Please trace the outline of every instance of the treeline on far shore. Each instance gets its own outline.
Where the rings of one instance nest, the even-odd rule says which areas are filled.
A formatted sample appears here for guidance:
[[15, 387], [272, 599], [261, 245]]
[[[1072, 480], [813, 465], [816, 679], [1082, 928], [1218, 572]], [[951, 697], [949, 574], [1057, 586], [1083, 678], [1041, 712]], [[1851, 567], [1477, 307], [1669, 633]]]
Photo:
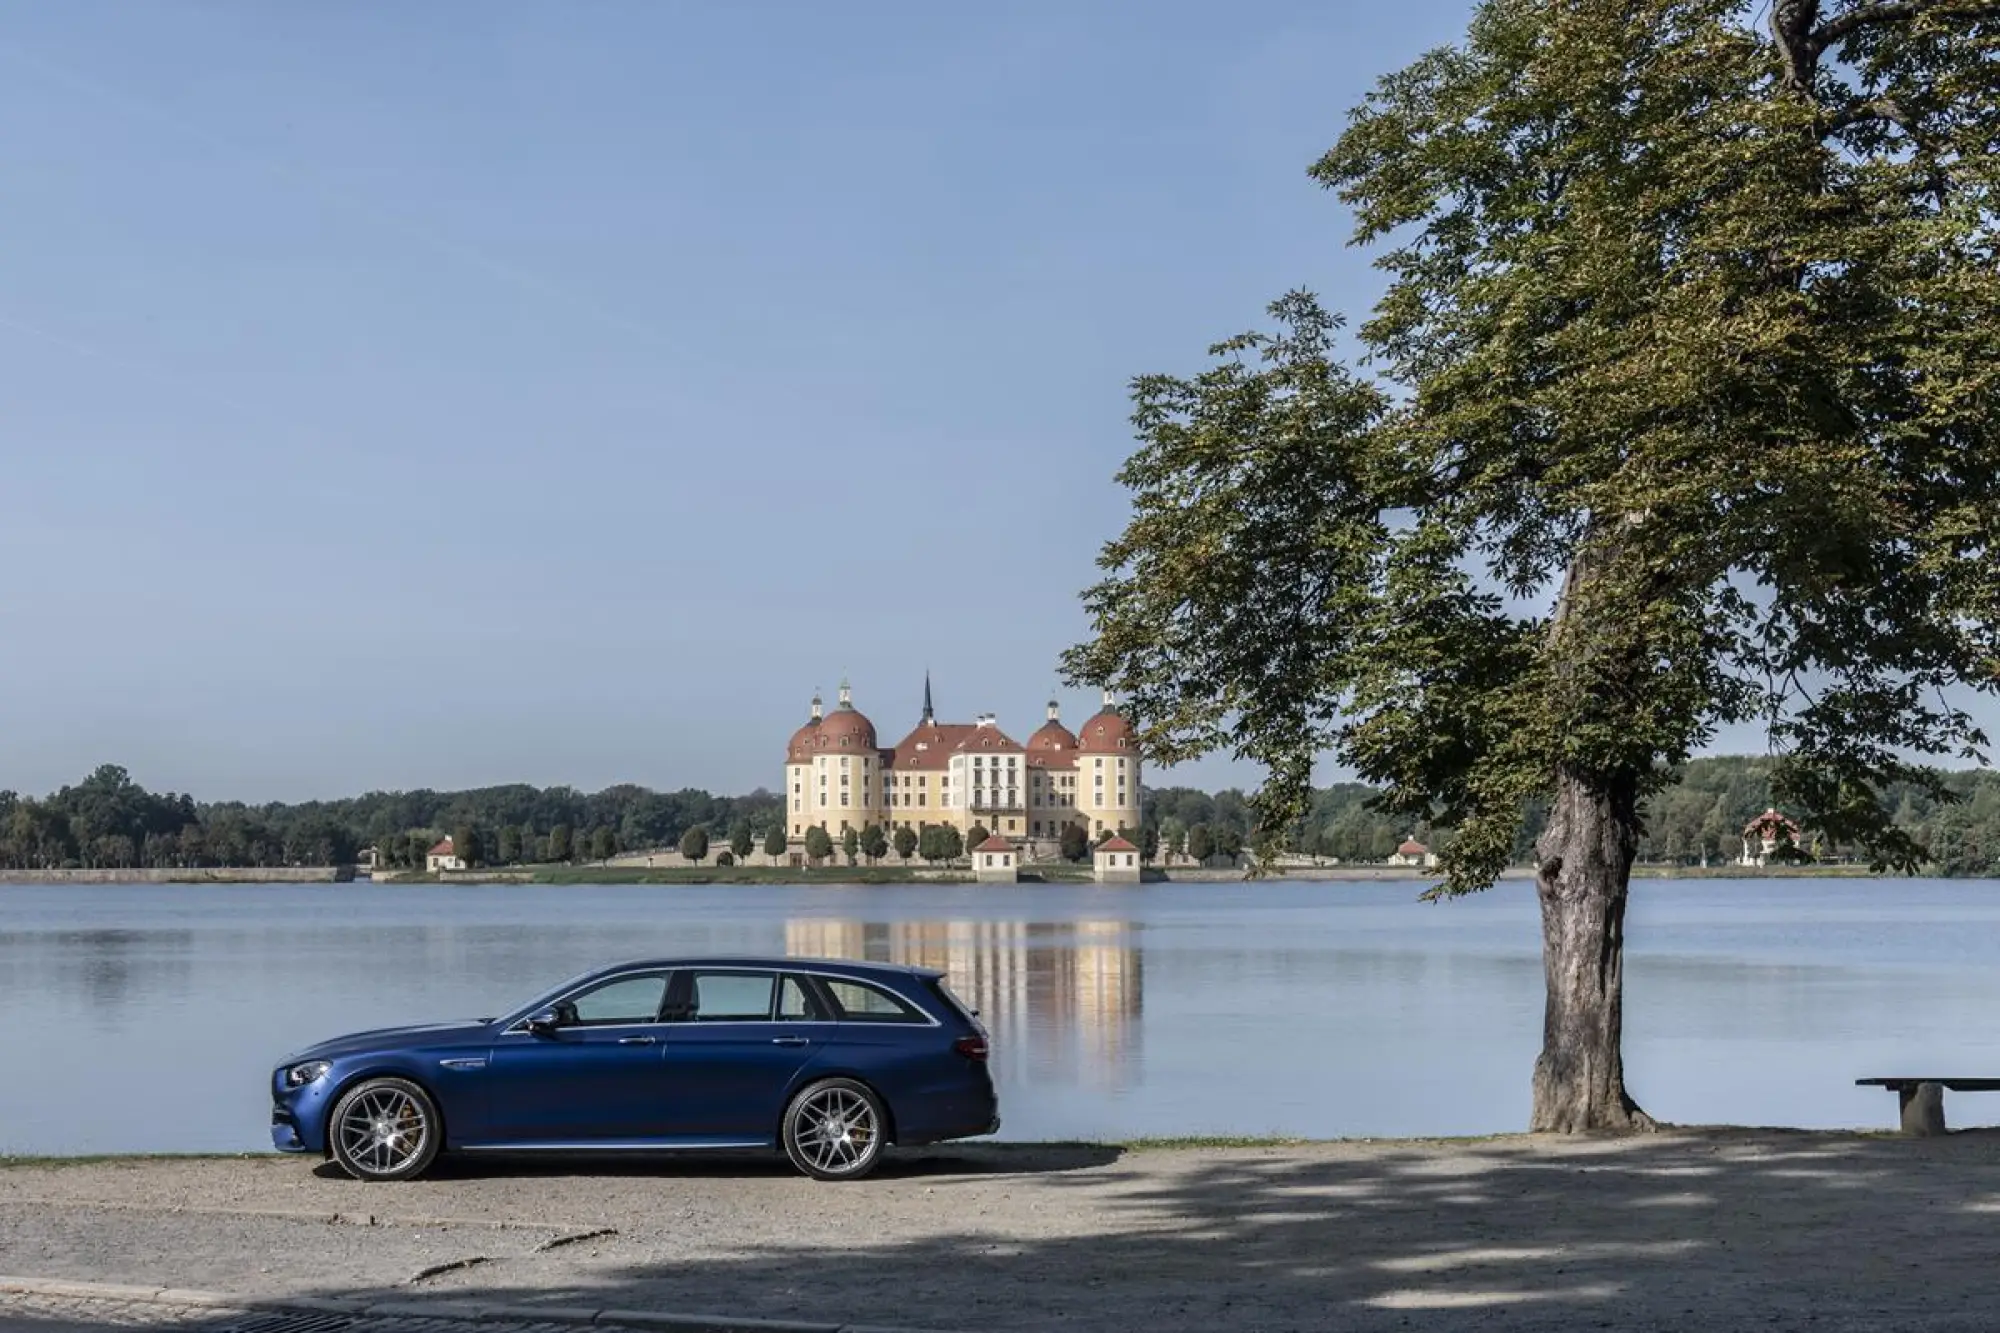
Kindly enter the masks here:
[[[693, 787], [665, 793], [626, 783], [594, 793], [519, 784], [452, 792], [417, 790], [293, 804], [202, 803], [185, 794], [149, 792], [120, 767], [106, 764], [77, 784], [38, 799], [0, 790], [0, 869], [272, 867], [352, 864], [367, 847], [387, 866], [421, 869], [430, 846], [450, 834], [487, 866], [601, 860], [625, 852], [696, 845], [714, 849], [775, 846], [784, 824], [782, 798], [762, 788], [742, 796], [719, 796]], [[1654, 865], [1723, 865], [1740, 855], [1744, 825], [1769, 806], [1770, 761], [1749, 756], [1692, 760], [1677, 783], [1650, 801], [1639, 860]], [[1895, 818], [1930, 849], [1933, 873], [1964, 877], [2000, 873], [2000, 773], [1970, 769], [1949, 776], [1959, 801], [1940, 805], [1906, 789], [1889, 793]], [[1163, 852], [1200, 861], [1234, 858], [1252, 843], [1252, 816], [1246, 793], [1163, 786], [1143, 793], [1143, 828], [1132, 832], [1151, 860]], [[1356, 863], [1384, 862], [1411, 835], [1437, 849], [1447, 844], [1450, 831], [1411, 826], [1372, 807], [1373, 788], [1350, 782], [1319, 790], [1308, 816], [1283, 839], [1286, 851], [1320, 860]], [[1805, 860], [1841, 862], [1847, 853], [1806, 827], [1798, 851]], [[1517, 860], [1526, 863], [1541, 826], [1540, 811], [1529, 811], [1517, 844]]]

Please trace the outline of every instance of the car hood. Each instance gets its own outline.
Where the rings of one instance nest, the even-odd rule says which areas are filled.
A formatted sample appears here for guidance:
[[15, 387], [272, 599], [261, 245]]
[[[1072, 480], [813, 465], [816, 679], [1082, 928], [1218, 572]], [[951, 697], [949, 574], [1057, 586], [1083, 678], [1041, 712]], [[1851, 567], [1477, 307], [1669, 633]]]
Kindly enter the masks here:
[[490, 1021], [461, 1020], [454, 1022], [386, 1028], [353, 1033], [326, 1040], [295, 1052], [286, 1058], [286, 1064], [314, 1058], [328, 1059], [368, 1051], [431, 1047], [484, 1042], [492, 1037], [493, 1025]]

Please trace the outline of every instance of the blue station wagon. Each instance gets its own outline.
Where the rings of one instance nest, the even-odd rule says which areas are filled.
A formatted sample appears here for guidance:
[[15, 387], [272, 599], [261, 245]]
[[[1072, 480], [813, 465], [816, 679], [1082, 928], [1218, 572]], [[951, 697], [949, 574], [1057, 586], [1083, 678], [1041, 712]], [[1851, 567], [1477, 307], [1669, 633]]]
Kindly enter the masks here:
[[575, 977], [505, 1018], [373, 1031], [328, 1040], [289, 1057], [272, 1073], [273, 1143], [281, 1151], [327, 1155], [352, 1176], [370, 1182], [420, 1176], [440, 1154], [781, 1149], [801, 1172], [821, 1180], [857, 1179], [874, 1169], [886, 1149], [990, 1134], [1000, 1126], [986, 1030], [936, 970], [836, 960], [721, 958], [628, 962]]

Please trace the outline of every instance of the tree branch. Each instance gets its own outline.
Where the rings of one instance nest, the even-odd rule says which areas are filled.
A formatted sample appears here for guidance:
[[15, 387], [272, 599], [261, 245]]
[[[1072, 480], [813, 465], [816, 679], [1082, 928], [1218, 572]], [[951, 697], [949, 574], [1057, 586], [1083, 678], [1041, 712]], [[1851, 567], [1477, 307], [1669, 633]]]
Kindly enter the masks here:
[[1835, 115], [1828, 124], [1827, 133], [1837, 133], [1858, 124], [1873, 121], [1889, 123], [1899, 128], [1921, 147], [1929, 147], [1912, 119], [1893, 98], [1878, 98], [1873, 100], [1853, 105]]
[[1773, 0], [1770, 21], [1771, 31], [1785, 65], [1786, 84], [1796, 90], [1811, 91], [1820, 48], [1814, 46], [1813, 31], [1819, 15], [1819, 0]]
[[1967, 4], [1960, 0], [1887, 0], [1883, 2], [1849, 11], [1813, 30], [1809, 39], [1811, 56], [1815, 59], [1833, 45], [1865, 28], [1895, 23], [1909, 22], [1932, 12], [1953, 18], [1968, 19], [2000, 18], [2000, 4], [1984, 3]]

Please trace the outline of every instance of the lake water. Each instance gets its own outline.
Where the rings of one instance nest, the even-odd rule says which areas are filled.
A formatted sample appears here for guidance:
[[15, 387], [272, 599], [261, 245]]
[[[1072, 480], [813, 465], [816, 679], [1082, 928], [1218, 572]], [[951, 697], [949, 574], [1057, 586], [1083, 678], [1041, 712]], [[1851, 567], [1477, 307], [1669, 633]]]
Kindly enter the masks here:
[[[549, 888], [460, 886], [64, 887], [0, 889], [0, 1152], [49, 1153], [267, 1148], [267, 1072], [287, 1052], [343, 1030], [499, 1013], [585, 967], [629, 957], [727, 951], [856, 957], [942, 966], [993, 1028], [1006, 1138], [1097, 1138], [1218, 1133], [1353, 1136], [1448, 1135], [1524, 1128], [1543, 1000], [1533, 887], [1513, 881], [1469, 900], [1424, 905], [1412, 884], [1300, 883], [1076, 887]], [[1895, 1099], [1853, 1086], [1855, 1076], [1913, 1071], [2000, 1075], [2000, 883], [1906, 880], [1698, 880], [1637, 883], [1628, 919], [1627, 1072], [1635, 1097], [1672, 1122], [1888, 1127]], [[2000, 1120], [2000, 1098], [1957, 1097], [1953, 1122]]]

